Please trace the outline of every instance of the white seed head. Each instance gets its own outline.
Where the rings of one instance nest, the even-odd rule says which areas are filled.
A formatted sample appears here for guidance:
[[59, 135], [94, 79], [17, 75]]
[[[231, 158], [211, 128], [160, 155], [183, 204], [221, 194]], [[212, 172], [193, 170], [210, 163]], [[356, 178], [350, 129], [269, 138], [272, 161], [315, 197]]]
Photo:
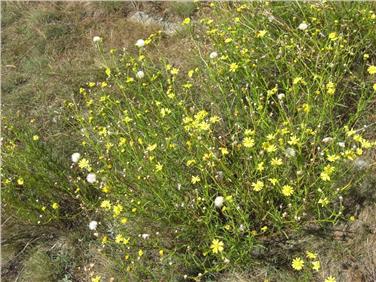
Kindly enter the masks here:
[[89, 173], [86, 178], [87, 181], [92, 184], [96, 182], [96, 174], [92, 173]]
[[94, 36], [93, 39], [93, 41], [94, 43], [102, 41], [102, 38], [98, 36]]
[[96, 230], [98, 224], [97, 221], [91, 221], [89, 224], [89, 229], [92, 230]]
[[218, 57], [218, 53], [214, 51], [212, 52], [211, 52], [209, 56], [211, 58], [209, 59], [214, 59]]
[[76, 152], [77, 153], [73, 153], [71, 157], [71, 159], [73, 163], [77, 163], [79, 160], [81, 156], [80, 153]]
[[293, 157], [295, 157], [296, 153], [295, 149], [294, 149], [290, 147], [288, 147], [287, 149], [286, 147], [285, 154], [286, 156], [290, 158]]
[[308, 28], [308, 24], [307, 24], [303, 22], [300, 24], [299, 23], [298, 29], [301, 30], [306, 30]]
[[141, 70], [136, 73], [136, 78], [140, 79], [144, 78], [145, 75], [143, 71]]
[[144, 233], [143, 235], [142, 233], [142, 238], [146, 240], [147, 239], [150, 237], [150, 234], [148, 234]]
[[145, 41], [142, 39], [138, 39], [135, 45], [140, 48], [145, 46]]
[[217, 208], [221, 208], [223, 206], [224, 198], [221, 196], [217, 196], [215, 199], [214, 203]]
[[323, 144], [324, 143], [328, 143], [332, 141], [334, 139], [330, 137], [326, 137], [322, 139]]

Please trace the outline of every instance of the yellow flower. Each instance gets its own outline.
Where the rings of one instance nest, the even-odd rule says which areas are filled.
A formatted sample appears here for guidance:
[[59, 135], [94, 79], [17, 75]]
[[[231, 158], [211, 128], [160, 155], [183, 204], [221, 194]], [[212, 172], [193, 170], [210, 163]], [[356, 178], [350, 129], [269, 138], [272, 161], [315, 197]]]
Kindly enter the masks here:
[[373, 90], [376, 91], [376, 83], [374, 84], [373, 85]]
[[329, 155], [327, 156], [327, 160], [330, 162], [334, 162], [340, 158], [340, 156], [333, 154], [335, 155]]
[[59, 204], [55, 202], [50, 206], [54, 209], [58, 209], [59, 208]]
[[192, 176], [191, 181], [192, 184], [195, 184], [201, 181], [200, 177], [198, 176]]
[[104, 200], [103, 202], [102, 200], [100, 207], [104, 209], [108, 209], [107, 210], [111, 208], [111, 204], [109, 200]]
[[149, 145], [146, 150], [150, 152], [156, 149], [157, 145], [158, 144], [152, 144], [154, 145]]
[[223, 242], [218, 240], [219, 239], [213, 239], [212, 243], [210, 247], [211, 248], [213, 253], [216, 254], [222, 252], [224, 249], [224, 244]]
[[264, 150], [266, 150], [267, 153], [271, 153], [276, 151], [277, 149], [277, 147], [273, 144], [271, 144], [267, 142], [263, 142], [262, 146]]
[[172, 75], [177, 75], [179, 71], [179, 69], [174, 67], [174, 69], [173, 67], [171, 71], [170, 71]]
[[319, 271], [321, 264], [320, 266], [320, 261], [313, 261], [312, 264], [312, 269], [316, 271]]
[[306, 257], [310, 259], [316, 259], [317, 258], [317, 254], [314, 253], [309, 251], [306, 251]]
[[104, 235], [102, 238], [101, 242], [102, 244], [106, 244], [108, 241], [108, 236]]
[[254, 191], [258, 192], [262, 190], [264, 186], [264, 183], [263, 182], [258, 180], [256, 183], [252, 183], [251, 186], [252, 186]]
[[288, 197], [292, 195], [294, 191], [292, 186], [288, 185], [284, 185], [282, 188], [282, 193], [283, 195]]
[[103, 193], [109, 193], [110, 191], [110, 189], [108, 185], [104, 185], [101, 190], [102, 190]]
[[210, 116], [209, 122], [213, 124], [214, 123], [216, 123], [220, 121], [220, 118], [217, 116], [212, 116], [211, 118]]
[[255, 130], [247, 129], [244, 131], [244, 135], [247, 136], [254, 135], [255, 134]]
[[256, 35], [257, 38], [261, 38], [265, 36], [267, 33], [267, 31], [265, 30], [261, 30], [257, 32]]
[[294, 135], [292, 136], [291, 136], [288, 142], [289, 145], [295, 145], [299, 144], [299, 138], [298, 138]]
[[323, 181], [330, 181], [330, 175], [329, 175], [325, 172], [321, 172], [320, 177]]
[[240, 67], [235, 63], [231, 63], [230, 66], [229, 70], [230, 68], [230, 72], [236, 72], [236, 70]]
[[292, 267], [294, 270], [298, 270], [298, 271], [302, 269], [304, 265], [304, 261], [299, 257], [295, 258], [294, 258], [292, 262]]
[[304, 81], [302, 77], [296, 77], [295, 79], [294, 77], [293, 84], [294, 85], [295, 85], [299, 83], [302, 83], [302, 85]]
[[367, 70], [369, 74], [376, 74], [376, 66], [372, 65], [370, 66], [369, 66]]
[[[172, 112], [171, 111], [171, 110], [167, 108], [162, 108], [160, 111], [161, 116], [164, 117]], [[171, 98], [173, 98], [172, 96]]]
[[141, 257], [142, 257], [144, 253], [143, 250], [140, 249], [138, 252], [138, 256]]
[[260, 172], [264, 171], [265, 167], [264, 166], [264, 162], [259, 162], [261, 163], [258, 163], [256, 170]]
[[330, 276], [326, 278], [324, 282], [336, 282], [336, 278], [332, 276]]
[[186, 164], [188, 167], [191, 166], [197, 162], [193, 159], [190, 160], [189, 159], [186, 163]]
[[311, 109], [311, 106], [309, 104], [305, 103], [303, 105], [303, 110], [305, 113], [309, 113]]
[[106, 68], [105, 72], [108, 77], [111, 75], [111, 70], [108, 68]]
[[229, 155], [229, 152], [227, 148], [223, 147], [221, 147], [220, 150], [223, 156], [227, 155], [228, 153]]
[[24, 179], [21, 177], [20, 176], [17, 180], [17, 184], [21, 186], [24, 185]]
[[90, 167], [89, 161], [85, 158], [82, 158], [78, 163], [79, 168], [84, 169], [89, 169]]
[[271, 165], [274, 166], [279, 166], [283, 164], [282, 159], [280, 158], [273, 158], [271, 161]]
[[125, 224], [129, 221], [128, 220], [126, 217], [122, 217], [124, 218], [121, 218], [120, 222], [123, 224]]
[[322, 208], [323, 207], [329, 204], [329, 201], [326, 197], [324, 198], [319, 199], [318, 203], [321, 204]]
[[188, 25], [191, 21], [191, 19], [189, 18], [185, 18], [182, 23], [182, 25]]
[[118, 204], [114, 206], [113, 209], [113, 217], [117, 217], [123, 210], [123, 206], [119, 204]]
[[192, 77], [194, 73], [194, 70], [189, 70], [187, 74], [189, 78], [193, 78]]
[[325, 166], [325, 167], [323, 172], [321, 172], [320, 177], [323, 181], [330, 181], [331, 179], [330, 177], [334, 170], [334, 167], [330, 166], [332, 165], [329, 165]]
[[243, 140], [243, 146], [247, 148], [252, 148], [254, 145], [255, 144], [254, 139], [253, 139], [249, 137], [245, 137]]
[[33, 141], [38, 141], [39, 140], [39, 136], [37, 135], [35, 135], [32, 137]]
[[123, 242], [125, 238], [121, 234], [117, 234], [119, 235], [116, 235], [115, 240], [116, 244], [117, 242], [118, 244]]
[[277, 184], [278, 183], [278, 179], [274, 178], [269, 178], [271, 179], [268, 179], [271, 183], [273, 186]]
[[99, 275], [96, 276], [91, 278], [91, 282], [100, 282], [101, 280], [101, 276], [97, 276]]
[[329, 39], [333, 41], [337, 40], [338, 39], [337, 34], [336, 32], [331, 32], [329, 35]]
[[333, 95], [335, 92], [336, 88], [334, 83], [332, 82], [330, 82], [326, 84], [327, 93], [330, 95]]
[[159, 172], [163, 169], [163, 165], [158, 162], [155, 167], [155, 171], [158, 172]]

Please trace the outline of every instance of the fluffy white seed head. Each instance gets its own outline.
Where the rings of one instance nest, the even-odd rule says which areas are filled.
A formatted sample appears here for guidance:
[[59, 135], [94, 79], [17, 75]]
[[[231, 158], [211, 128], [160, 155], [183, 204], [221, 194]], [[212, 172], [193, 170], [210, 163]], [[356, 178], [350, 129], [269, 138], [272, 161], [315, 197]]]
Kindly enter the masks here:
[[93, 42], [96, 43], [102, 41], [102, 38], [98, 36], [94, 36], [93, 38]]
[[97, 221], [91, 221], [89, 224], [89, 229], [92, 230], [96, 230], [98, 224]]
[[326, 137], [322, 139], [323, 144], [324, 143], [328, 143], [332, 141], [334, 139], [330, 137]]
[[345, 143], [346, 142], [338, 142], [338, 145], [343, 148], [346, 146]]
[[76, 152], [77, 153], [73, 153], [71, 157], [71, 159], [73, 163], [77, 163], [79, 160], [81, 156], [80, 153]]
[[218, 57], [218, 53], [214, 51], [212, 52], [211, 52], [209, 56], [211, 58], [209, 59], [214, 59]]
[[308, 24], [307, 24], [303, 22], [304, 23], [299, 24], [298, 29], [301, 30], [306, 30], [308, 28]]
[[224, 198], [221, 196], [217, 196], [215, 199], [214, 203], [217, 208], [221, 208], [222, 207], [224, 202]]
[[140, 79], [144, 78], [145, 75], [143, 71], [141, 70], [137, 72], [136, 75], [137, 78]]
[[287, 149], [286, 147], [285, 154], [286, 156], [290, 158], [293, 157], [295, 157], [296, 153], [296, 152], [293, 148], [289, 147]]
[[87, 181], [92, 184], [96, 182], [96, 174], [92, 173], [89, 173], [86, 178]]
[[142, 39], [138, 39], [135, 45], [140, 48], [145, 46], [145, 41]]
[[150, 234], [147, 234], [145, 233], [141, 235], [144, 240], [145, 238], [145, 240], [149, 238], [150, 236]]

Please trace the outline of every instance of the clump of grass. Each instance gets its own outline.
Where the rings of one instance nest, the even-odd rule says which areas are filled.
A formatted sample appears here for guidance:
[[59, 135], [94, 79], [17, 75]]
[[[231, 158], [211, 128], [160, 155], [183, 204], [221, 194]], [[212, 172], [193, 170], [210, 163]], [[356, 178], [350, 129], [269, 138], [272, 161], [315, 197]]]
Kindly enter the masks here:
[[[210, 18], [203, 19], [200, 27], [193, 27], [189, 20], [182, 23], [189, 28], [202, 28], [207, 35], [212, 51], [204, 54], [198, 46], [201, 63], [186, 72], [166, 62], [156, 62], [147, 55], [158, 33], [138, 43], [138, 55], [112, 50], [110, 61], [104, 62], [106, 79], [90, 83], [80, 89], [80, 96], [67, 107], [74, 111], [82, 133], [82, 157], [75, 166], [87, 175], [93, 189], [102, 195], [97, 212], [108, 218], [100, 229], [102, 242], [112, 254], [118, 253], [122, 265], [130, 272], [134, 271], [143, 277], [157, 277], [151, 267], [156, 264], [165, 269], [179, 265], [191, 279], [251, 263], [253, 247], [271, 239], [295, 233], [309, 225], [333, 224], [344, 217], [343, 199], [360, 179], [360, 174], [350, 173], [355, 161], [376, 143], [362, 137], [363, 129], [356, 123], [374, 95], [372, 63], [368, 53], [375, 39], [368, 31], [375, 20], [373, 12], [352, 4], [344, 15], [331, 4], [317, 4], [289, 7], [283, 4], [241, 4], [230, 10], [219, 7], [218, 13], [230, 12], [219, 23]], [[357, 32], [353, 31], [352, 24], [360, 17], [362, 21]], [[103, 41], [96, 41], [101, 53]], [[77, 186], [86, 180], [77, 179]]]
[[175, 1], [177, 2], [172, 2], [168, 3], [168, 6], [172, 13], [177, 15], [181, 17], [182, 18], [191, 17], [197, 9], [197, 3], [186, 1]]

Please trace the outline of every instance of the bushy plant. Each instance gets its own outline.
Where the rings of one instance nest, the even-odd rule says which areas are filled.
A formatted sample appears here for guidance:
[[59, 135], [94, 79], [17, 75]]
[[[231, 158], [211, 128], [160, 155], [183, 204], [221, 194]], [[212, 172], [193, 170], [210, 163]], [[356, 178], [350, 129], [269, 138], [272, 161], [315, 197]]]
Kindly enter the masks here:
[[[170, 265], [185, 266], [188, 275], [217, 272], [230, 266], [243, 265], [252, 260], [253, 245], [282, 234], [288, 235], [310, 224], [334, 223], [344, 215], [343, 198], [359, 179], [359, 174], [353, 173], [352, 166], [374, 143], [361, 136], [363, 129], [358, 127], [357, 119], [374, 95], [373, 85], [368, 79], [368, 51], [375, 37], [366, 31], [375, 21], [373, 12], [349, 5], [348, 15], [339, 21], [335, 5], [316, 3], [305, 6], [305, 12], [293, 17], [294, 8], [277, 5], [241, 4], [230, 10], [233, 15], [217, 23], [211, 18], [206, 18], [195, 24], [186, 19], [183, 24], [194, 33], [198, 29], [208, 35], [208, 52], [199, 47], [197, 51], [201, 59], [193, 68], [183, 69], [165, 62], [156, 62], [149, 56], [158, 33], [137, 42], [138, 55], [131, 51], [118, 52], [112, 49], [109, 61], [104, 61], [106, 78], [102, 81], [90, 82], [80, 90], [80, 96], [68, 106], [74, 111], [82, 133], [83, 155], [78, 164], [83, 172], [90, 175], [91, 189], [102, 192], [96, 211], [106, 217], [99, 229], [102, 242], [113, 252], [118, 252], [122, 262], [128, 271], [139, 271], [154, 276], [148, 264], [155, 265], [158, 260], [165, 270]], [[360, 31], [353, 31], [353, 25], [361, 16]], [[103, 41], [97, 40], [98, 50], [103, 51]], [[364, 68], [356, 77], [352, 70]], [[283, 7], [284, 14], [272, 14]]]

